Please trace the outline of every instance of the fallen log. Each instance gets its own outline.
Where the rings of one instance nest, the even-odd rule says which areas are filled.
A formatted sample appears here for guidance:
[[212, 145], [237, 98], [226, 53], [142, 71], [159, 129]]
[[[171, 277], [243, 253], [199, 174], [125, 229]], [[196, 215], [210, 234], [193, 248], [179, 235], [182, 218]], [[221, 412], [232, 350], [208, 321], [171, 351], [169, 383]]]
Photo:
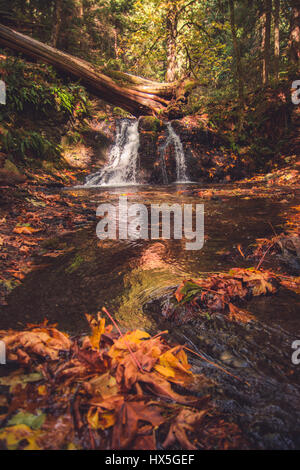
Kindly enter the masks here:
[[180, 110], [180, 105], [193, 86], [190, 80], [187, 87], [185, 82], [165, 83], [160, 83], [126, 73], [104, 69], [98, 69], [90, 64], [90, 63], [54, 48], [19, 32], [0, 24], [0, 44], [6, 47], [14, 50], [52, 65], [61, 71], [66, 73], [80, 80], [83, 85], [94, 94], [109, 103], [120, 107], [136, 116], [145, 115], [155, 115], [159, 114], [167, 117], [170, 113], [174, 118], [176, 114], [183, 114]]

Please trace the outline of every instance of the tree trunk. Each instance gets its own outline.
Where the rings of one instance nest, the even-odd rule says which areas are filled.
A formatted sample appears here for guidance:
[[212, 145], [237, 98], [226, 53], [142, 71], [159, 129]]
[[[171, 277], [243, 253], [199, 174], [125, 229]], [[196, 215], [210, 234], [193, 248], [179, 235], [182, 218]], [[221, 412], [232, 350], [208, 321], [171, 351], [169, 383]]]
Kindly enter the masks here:
[[171, 82], [175, 81], [178, 77], [177, 76], [178, 71], [177, 56], [177, 28], [178, 24], [177, 11], [177, 7], [173, 0], [172, 5], [169, 10], [167, 14], [166, 24], [167, 34], [167, 60], [166, 81]]
[[278, 82], [279, 78], [279, 69], [280, 49], [280, 31], [279, 27], [280, 7], [280, 0], [274, 0], [274, 56], [275, 74], [275, 78]]
[[299, 66], [300, 62], [300, 4], [299, 0], [291, 0], [292, 8], [291, 24], [290, 33], [290, 40], [289, 44], [290, 52], [290, 58], [293, 65]]
[[230, 16], [230, 20], [232, 36], [235, 55], [235, 64], [236, 62], [235, 71], [236, 79], [238, 86], [238, 92], [240, 105], [240, 109], [243, 109], [244, 105], [244, 86], [242, 70], [240, 51], [236, 30], [235, 19], [234, 0], [229, 0]]
[[[180, 103], [182, 100], [182, 96], [186, 95], [184, 83], [160, 83], [138, 77], [125, 73], [113, 71], [97, 69], [88, 63], [69, 54], [60, 51], [0, 24], [0, 43], [5, 46], [50, 64], [67, 73], [76, 78], [80, 79], [82, 84], [93, 93], [109, 103], [120, 107], [136, 116], [145, 115], [151, 115], [161, 113], [167, 117], [170, 112], [175, 117], [177, 111], [178, 117], [183, 115], [180, 109]], [[189, 90], [197, 83], [189, 82]]]
[[55, 0], [55, 8], [54, 21], [54, 25], [52, 35], [52, 40], [51, 42], [53, 47], [57, 47], [59, 43], [59, 38], [61, 25], [62, 19], [62, 0]]
[[117, 61], [119, 59], [119, 55], [118, 40], [118, 35], [116, 27], [114, 30], [114, 45], [115, 57]]
[[269, 80], [270, 64], [270, 50], [271, 28], [272, 2], [272, 0], [264, 0], [263, 26], [262, 31], [262, 50], [263, 54], [262, 77], [262, 81], [263, 85], [267, 85]]

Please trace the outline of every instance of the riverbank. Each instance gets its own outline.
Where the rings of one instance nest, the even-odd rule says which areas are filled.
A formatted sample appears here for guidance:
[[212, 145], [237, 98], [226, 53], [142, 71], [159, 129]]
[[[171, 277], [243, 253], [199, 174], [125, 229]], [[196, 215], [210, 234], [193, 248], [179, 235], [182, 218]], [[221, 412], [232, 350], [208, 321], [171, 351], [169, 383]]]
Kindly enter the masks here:
[[1, 196], [0, 201], [0, 256], [1, 260], [0, 289], [0, 305], [5, 305], [5, 299], [12, 289], [22, 283], [22, 279], [32, 270], [37, 268], [34, 262], [34, 256], [41, 251], [45, 241], [77, 230], [79, 226], [91, 224], [95, 219], [95, 212], [92, 207], [88, 207], [88, 201], [84, 204], [69, 192], [64, 192], [62, 188], [74, 185], [82, 175], [82, 171], [74, 170], [60, 170], [54, 177], [53, 173], [38, 171], [29, 173], [31, 179], [17, 185], [0, 185]]

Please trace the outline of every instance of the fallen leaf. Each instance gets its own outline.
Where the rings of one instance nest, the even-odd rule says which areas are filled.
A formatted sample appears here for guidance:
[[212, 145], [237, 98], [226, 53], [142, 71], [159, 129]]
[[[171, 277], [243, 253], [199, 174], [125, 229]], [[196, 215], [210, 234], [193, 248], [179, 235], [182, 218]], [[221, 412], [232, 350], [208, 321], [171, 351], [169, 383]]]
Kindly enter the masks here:
[[41, 229], [36, 229], [32, 227], [28, 226], [16, 226], [13, 231], [14, 233], [21, 234], [31, 235], [32, 234], [41, 231]]
[[203, 410], [198, 412], [194, 410], [182, 409], [179, 413], [176, 418], [171, 424], [168, 434], [163, 444], [163, 447], [171, 447], [177, 442], [181, 445], [183, 449], [193, 450], [197, 450], [197, 446], [190, 442], [190, 439], [187, 434], [189, 432], [195, 432], [196, 426], [200, 424], [204, 417], [207, 413], [207, 410]]

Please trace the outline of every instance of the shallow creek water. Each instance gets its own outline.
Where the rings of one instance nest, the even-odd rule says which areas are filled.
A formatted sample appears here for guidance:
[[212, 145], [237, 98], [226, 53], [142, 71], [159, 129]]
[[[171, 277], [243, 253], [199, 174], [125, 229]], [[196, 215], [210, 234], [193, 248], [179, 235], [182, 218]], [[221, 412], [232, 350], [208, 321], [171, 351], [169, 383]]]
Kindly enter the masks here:
[[[200, 251], [185, 251], [185, 240], [152, 240], [122, 241], [114, 240], [100, 241], [95, 234], [96, 219], [76, 232], [47, 242], [44, 251], [61, 250], [62, 254], [55, 258], [41, 256], [35, 261], [41, 268], [28, 274], [21, 285], [12, 292], [1, 315], [1, 328], [21, 328], [27, 323], [37, 323], [46, 318], [52, 323], [58, 323], [59, 328], [74, 334], [81, 333], [87, 329], [84, 313], [98, 312], [103, 305], [116, 317], [124, 328], [143, 328], [153, 333], [168, 328], [171, 340], [189, 345], [189, 347], [225, 368], [240, 380], [234, 378], [196, 356], [190, 358], [195, 372], [203, 373], [214, 381], [210, 391], [219, 409], [239, 424], [251, 448], [300, 448], [300, 366], [293, 366], [291, 359], [291, 343], [300, 337], [300, 296], [284, 289], [274, 296], [263, 297], [250, 302], [244, 307], [255, 316], [255, 320], [246, 326], [229, 322], [220, 316], [202, 319], [187, 325], [175, 326], [165, 321], [159, 314], [161, 305], [171, 288], [179, 284], [182, 279], [196, 277], [200, 274], [228, 270], [233, 267], [249, 267], [255, 265], [254, 261], [244, 259], [236, 248], [239, 243], [244, 253], [256, 238], [271, 237], [276, 230], [279, 234], [284, 223], [284, 213], [298, 203], [283, 196], [273, 198], [275, 191], [263, 198], [243, 196], [233, 189], [231, 195], [217, 195], [224, 187], [214, 186], [214, 197], [210, 200], [202, 200], [197, 194], [203, 187], [179, 184], [165, 187], [140, 186], [104, 189], [72, 189], [82, 201], [91, 200], [95, 207], [105, 201], [117, 206], [120, 195], [127, 195], [128, 204], [139, 202], [148, 206], [153, 203], [205, 203], [205, 245]], [[275, 259], [264, 263], [263, 267], [276, 270], [279, 263]]]

